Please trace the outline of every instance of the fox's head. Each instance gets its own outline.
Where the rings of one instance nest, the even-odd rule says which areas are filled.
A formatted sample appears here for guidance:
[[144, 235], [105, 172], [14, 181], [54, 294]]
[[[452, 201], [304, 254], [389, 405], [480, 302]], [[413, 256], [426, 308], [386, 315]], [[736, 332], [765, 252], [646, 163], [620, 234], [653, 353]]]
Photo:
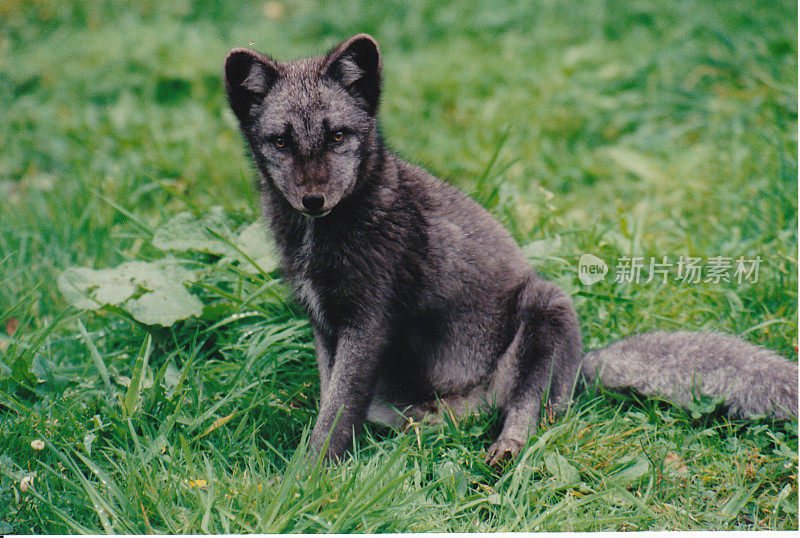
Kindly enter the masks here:
[[368, 166], [377, 137], [376, 118], [381, 86], [381, 59], [378, 45], [371, 36], [361, 33], [335, 47], [325, 56], [281, 64], [258, 52], [242, 48], [232, 49], [225, 61], [224, 76], [228, 99], [251, 148], [263, 182], [269, 182], [297, 210], [315, 217], [324, 216], [357, 188], [358, 178]]

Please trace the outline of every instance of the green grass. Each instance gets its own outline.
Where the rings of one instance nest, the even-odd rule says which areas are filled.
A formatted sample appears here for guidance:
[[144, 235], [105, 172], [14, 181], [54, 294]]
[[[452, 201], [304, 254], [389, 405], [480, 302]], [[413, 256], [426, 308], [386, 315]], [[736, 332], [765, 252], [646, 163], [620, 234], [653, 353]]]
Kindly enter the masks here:
[[[574, 294], [587, 349], [651, 329], [718, 330], [743, 336], [797, 360], [797, 6], [790, 3], [646, 2], [472, 2], [442, 8], [438, 2], [188, 2], [46, 2], [7, 0], [0, 3], [0, 322], [20, 321], [13, 337], [0, 325], [0, 532], [349, 532], [724, 529], [797, 529], [797, 423], [731, 421], [718, 413], [700, 416], [649, 399], [599, 392], [582, 393], [564, 416], [546, 421], [516, 464], [494, 472], [481, 461], [499, 428], [497, 416], [472, 417], [459, 424], [411, 427], [403, 433], [370, 425], [357, 438], [350, 458], [332, 469], [306, 464], [305, 435], [315, 416], [318, 388], [310, 327], [276, 274], [248, 274], [197, 253], [183, 253], [202, 270], [203, 318], [156, 330], [108, 309], [89, 314], [69, 307], [55, 285], [58, 273], [73, 265], [101, 268], [160, 256], [148, 233], [179, 212], [222, 205], [241, 222], [254, 221], [258, 211], [251, 168], [221, 87], [221, 63], [229, 48], [250, 44], [283, 60], [316, 53], [359, 31], [374, 33], [385, 57], [382, 127], [392, 148], [451, 181], [483, 203], [526, 246], [539, 270]], [[588, 251], [613, 264], [622, 256], [762, 257], [758, 283], [603, 283], [582, 287], [576, 276], [577, 259]], [[47, 442], [41, 452], [30, 445], [36, 438]], [[22, 479], [36, 473], [31, 487], [22, 488]]]

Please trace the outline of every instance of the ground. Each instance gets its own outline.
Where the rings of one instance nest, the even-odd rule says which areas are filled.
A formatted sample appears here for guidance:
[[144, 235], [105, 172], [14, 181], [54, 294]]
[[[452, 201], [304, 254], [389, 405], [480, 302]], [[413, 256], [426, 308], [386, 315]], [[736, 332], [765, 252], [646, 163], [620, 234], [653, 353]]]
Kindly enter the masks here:
[[[387, 141], [399, 154], [430, 169], [470, 194], [503, 222], [540, 271], [574, 295], [587, 350], [645, 330], [715, 330], [736, 334], [797, 360], [797, 5], [791, 3], [643, 2], [473, 2], [443, 6], [436, 2], [205, 2], [58, 2], [6, 0], [0, 4], [0, 413], [0, 533], [309, 532], [733, 529], [797, 529], [797, 422], [731, 421], [706, 401], [687, 411], [631, 394], [583, 392], [563, 416], [548, 417], [515, 464], [493, 471], [482, 460], [500, 425], [495, 415], [435, 426], [411, 424], [404, 432], [369, 426], [358, 437], [348, 459], [331, 469], [307, 463], [304, 450], [319, 396], [312, 341], [306, 318], [271, 267], [255, 270], [201, 226], [209, 214], [233, 229], [259, 218], [253, 171], [221, 88], [221, 60], [233, 46], [251, 46], [284, 60], [321, 52], [358, 31], [374, 34], [382, 49], [386, 74], [380, 121]], [[111, 269], [127, 261], [161, 259], [167, 252], [196, 273], [188, 292], [201, 301], [202, 314], [162, 326], [143, 323], [122, 306], [88, 311], [71, 306], [56, 281], [71, 266]], [[578, 280], [581, 255], [594, 254], [609, 266], [605, 279], [590, 285]], [[714, 278], [709, 268], [759, 259], [758, 274]], [[701, 282], [678, 275], [680, 256], [700, 258]], [[217, 249], [168, 242], [190, 227]], [[651, 272], [650, 260], [668, 264], [668, 274]], [[625, 268], [643, 261], [640, 279]]]

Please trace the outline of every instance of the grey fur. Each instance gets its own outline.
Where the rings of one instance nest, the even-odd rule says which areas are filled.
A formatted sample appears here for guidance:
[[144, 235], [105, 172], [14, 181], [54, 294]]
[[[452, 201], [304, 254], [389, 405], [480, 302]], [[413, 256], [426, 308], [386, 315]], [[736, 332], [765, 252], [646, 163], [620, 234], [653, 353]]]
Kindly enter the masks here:
[[786, 419], [797, 417], [798, 385], [798, 368], [796, 363], [792, 363], [768, 350], [727, 335], [711, 333], [678, 332], [674, 333], [654, 332], [626, 338], [599, 350], [588, 353], [583, 360], [582, 373], [589, 383], [598, 377], [602, 385], [612, 389], [633, 389], [645, 396], [661, 396], [678, 405], [685, 406], [701, 395], [725, 403], [730, 415], [745, 418], [769, 416]]
[[[225, 61], [225, 83], [228, 96], [258, 168], [264, 210], [279, 249], [284, 270], [313, 324], [322, 390], [319, 415], [312, 434], [312, 445], [319, 449], [330, 435], [327, 456], [340, 457], [352, 442], [353, 432], [367, 419], [397, 424], [441, 411], [461, 415], [495, 404], [505, 415], [502, 433], [486, 454], [492, 464], [517, 453], [536, 428], [544, 401], [556, 411], [568, 404], [581, 362], [581, 339], [577, 317], [570, 297], [558, 287], [538, 277], [506, 230], [480, 205], [427, 172], [400, 159], [384, 148], [376, 120], [381, 81], [381, 61], [378, 46], [370, 36], [361, 34], [346, 41], [322, 57], [282, 64], [254, 51], [234, 49]], [[738, 366], [716, 368], [710, 359], [717, 336], [706, 336], [712, 347], [688, 346], [688, 336], [666, 336], [667, 343], [652, 358], [649, 338], [621, 342], [623, 360], [612, 363], [616, 347], [591, 355], [583, 373], [596, 374], [595, 357], [606, 363], [599, 377], [613, 386], [624, 385], [630, 371], [642, 372], [634, 387], [659, 394], [677, 377], [688, 378], [697, 367], [710, 378], [721, 374], [720, 386], [731, 387], [742, 373], [770, 368], [748, 363], [751, 346], [726, 344]], [[736, 409], [769, 411], [774, 402], [771, 391], [748, 394], [744, 383], [736, 390], [745, 393], [731, 403]], [[308, 195], [323, 196], [324, 203], [316, 218], [309, 217], [304, 200]], [[765, 352], [753, 358], [780, 362], [789, 377], [793, 366]], [[700, 361], [677, 350], [701, 351]]]

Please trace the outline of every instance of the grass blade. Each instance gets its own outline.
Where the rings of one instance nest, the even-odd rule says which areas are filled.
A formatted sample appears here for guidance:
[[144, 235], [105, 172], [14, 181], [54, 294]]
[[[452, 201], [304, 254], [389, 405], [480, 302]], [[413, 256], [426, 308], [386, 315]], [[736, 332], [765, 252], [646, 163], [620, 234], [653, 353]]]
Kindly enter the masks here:
[[123, 403], [123, 407], [128, 417], [132, 415], [138, 403], [143, 381], [144, 373], [146, 369], [149, 357], [152, 351], [152, 338], [149, 333], [143, 342], [137, 357], [131, 381], [124, 398]]
[[105, 364], [96, 347], [82, 322], [78, 320], [78, 326], [84, 341], [89, 349], [93, 361], [107, 389], [111, 391], [112, 387], [108, 372]]

